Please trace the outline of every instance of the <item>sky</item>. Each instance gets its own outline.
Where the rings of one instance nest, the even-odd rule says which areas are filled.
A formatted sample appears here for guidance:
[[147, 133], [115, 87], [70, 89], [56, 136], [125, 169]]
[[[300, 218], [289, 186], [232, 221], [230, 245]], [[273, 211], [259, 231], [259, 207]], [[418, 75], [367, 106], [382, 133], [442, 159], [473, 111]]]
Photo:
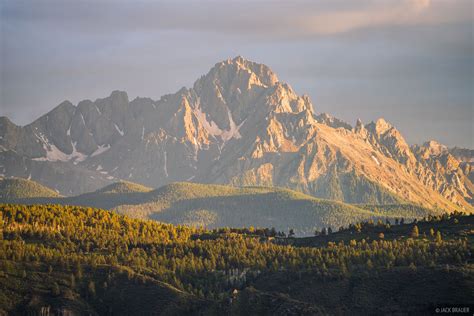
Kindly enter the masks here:
[[474, 9], [472, 0], [351, 0], [233, 1], [219, 0], [183, 1], [124, 1], [0, 0], [0, 116], [8, 116], [15, 124], [26, 125], [66, 99], [76, 104], [83, 99], [93, 100], [107, 96], [114, 90], [125, 90], [131, 100], [138, 96], [158, 99], [164, 94], [175, 92], [184, 86], [189, 87], [217, 62], [240, 55], [250, 60], [266, 64], [298, 93], [309, 95], [316, 112], [326, 112], [353, 124], [358, 118], [367, 123], [382, 116], [397, 127], [411, 145], [433, 139], [451, 146], [474, 148]]

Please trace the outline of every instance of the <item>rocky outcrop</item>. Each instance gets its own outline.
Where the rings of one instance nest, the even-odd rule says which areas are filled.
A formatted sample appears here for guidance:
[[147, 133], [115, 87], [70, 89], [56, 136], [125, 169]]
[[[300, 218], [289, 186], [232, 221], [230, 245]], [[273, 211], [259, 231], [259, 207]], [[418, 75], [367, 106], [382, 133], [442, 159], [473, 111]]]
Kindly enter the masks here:
[[474, 184], [473, 186], [474, 175], [472, 165], [468, 162], [454, 156], [447, 147], [435, 141], [429, 141], [420, 146], [413, 146], [412, 149], [419, 162], [420, 166], [416, 171], [418, 175], [424, 184], [431, 187], [449, 200], [459, 204], [466, 201], [472, 204], [474, 195]]

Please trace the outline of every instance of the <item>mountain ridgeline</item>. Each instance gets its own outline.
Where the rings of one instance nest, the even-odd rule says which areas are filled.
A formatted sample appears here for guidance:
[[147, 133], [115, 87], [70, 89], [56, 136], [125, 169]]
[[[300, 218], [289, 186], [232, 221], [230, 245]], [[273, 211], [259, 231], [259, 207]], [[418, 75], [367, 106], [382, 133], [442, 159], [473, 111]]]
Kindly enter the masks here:
[[421, 145], [409, 146], [399, 131], [383, 119], [366, 124], [359, 121], [354, 127], [327, 114], [317, 114], [308, 96], [298, 96], [288, 84], [281, 82], [268, 66], [237, 57], [216, 64], [208, 73], [197, 80], [191, 89], [184, 88], [173, 94], [165, 95], [156, 101], [148, 98], [136, 98], [130, 101], [125, 92], [115, 91], [108, 97], [94, 101], [84, 100], [75, 105], [65, 101], [49, 112], [26, 126], [17, 126], [5, 117], [0, 117], [0, 173], [6, 177], [30, 178], [67, 196], [90, 192], [120, 180], [126, 180], [155, 188], [174, 182], [188, 181], [239, 186], [273, 186], [286, 187], [316, 197], [350, 203], [389, 204], [397, 203], [401, 200], [433, 208], [471, 211], [474, 196], [472, 151], [457, 148], [450, 149], [433, 141]]

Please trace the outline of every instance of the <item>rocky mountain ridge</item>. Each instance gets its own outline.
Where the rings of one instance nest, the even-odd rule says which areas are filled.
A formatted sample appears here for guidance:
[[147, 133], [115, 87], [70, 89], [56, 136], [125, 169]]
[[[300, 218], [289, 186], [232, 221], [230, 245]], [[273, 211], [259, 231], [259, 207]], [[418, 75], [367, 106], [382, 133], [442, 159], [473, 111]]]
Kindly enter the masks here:
[[175, 181], [187, 181], [241, 185], [272, 185], [292, 188], [314, 196], [354, 203], [392, 203], [403, 200], [435, 208], [471, 210], [474, 195], [472, 151], [448, 148], [433, 141], [419, 146], [409, 146], [399, 131], [383, 119], [365, 125], [359, 120], [355, 127], [327, 114], [317, 114], [308, 96], [298, 96], [288, 84], [280, 82], [269, 67], [245, 59], [239, 56], [216, 64], [207, 74], [196, 81], [192, 88], [183, 88], [174, 94], [165, 95], [158, 101], [147, 98], [137, 98], [129, 102], [126, 92], [114, 91], [108, 98], [81, 101], [76, 106], [66, 101], [30, 124], [22, 127], [14, 125], [7, 117], [0, 118], [0, 172], [6, 177], [12, 176], [30, 178], [55, 189], [65, 195], [73, 195], [91, 191], [121, 179], [156, 187]]

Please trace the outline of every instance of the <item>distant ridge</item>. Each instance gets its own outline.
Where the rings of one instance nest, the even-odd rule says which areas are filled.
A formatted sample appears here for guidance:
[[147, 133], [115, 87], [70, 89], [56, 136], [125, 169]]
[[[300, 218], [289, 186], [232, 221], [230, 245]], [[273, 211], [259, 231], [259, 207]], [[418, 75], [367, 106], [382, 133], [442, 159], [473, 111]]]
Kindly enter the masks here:
[[130, 193], [145, 192], [149, 192], [153, 190], [154, 189], [139, 184], [127, 181], [121, 181], [108, 185], [103, 188], [96, 191], [96, 193]]

